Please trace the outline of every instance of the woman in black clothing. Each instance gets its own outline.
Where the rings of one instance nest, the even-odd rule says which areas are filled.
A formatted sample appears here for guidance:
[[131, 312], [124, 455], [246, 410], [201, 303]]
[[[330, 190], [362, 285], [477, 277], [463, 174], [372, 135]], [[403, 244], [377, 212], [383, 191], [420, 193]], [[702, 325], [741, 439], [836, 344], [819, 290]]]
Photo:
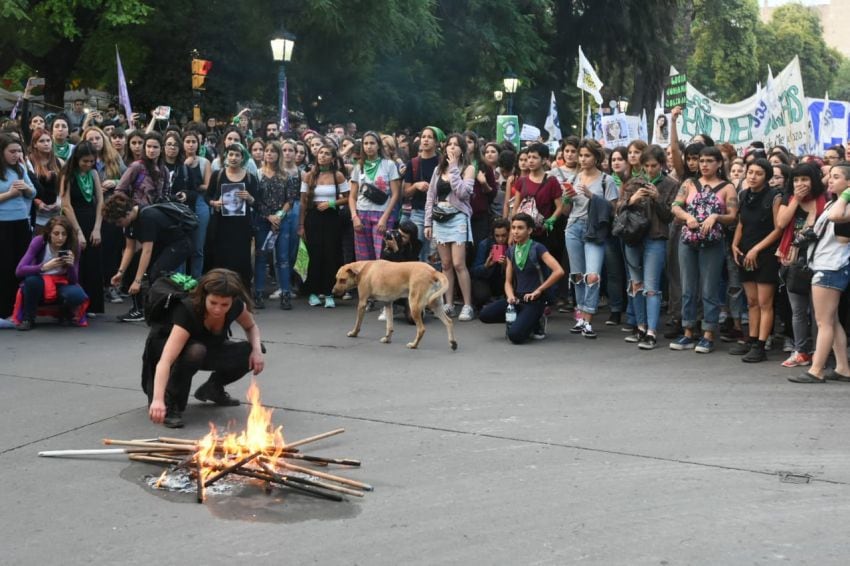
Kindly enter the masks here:
[[97, 153], [92, 144], [84, 141], [77, 145], [63, 170], [60, 184], [61, 190], [62, 211], [71, 221], [75, 228], [77, 239], [82, 250], [79, 271], [79, 283], [90, 299], [89, 313], [103, 314], [104, 310], [103, 273], [101, 242], [102, 205], [103, 199], [100, 181], [95, 168]]
[[765, 343], [772, 331], [774, 320], [774, 297], [778, 281], [778, 261], [775, 254], [781, 232], [776, 221], [781, 202], [781, 193], [769, 187], [768, 182], [773, 172], [772, 166], [766, 160], [758, 159], [748, 163], [745, 176], [747, 188], [738, 195], [740, 204], [738, 221], [732, 245], [733, 258], [741, 270], [740, 275], [746, 294], [749, 311], [749, 341], [745, 344], [736, 344], [730, 350], [730, 354], [743, 356], [743, 362], [760, 362], [766, 360]]
[[[156, 423], [161, 423], [170, 428], [179, 428], [183, 426], [182, 414], [187, 404], [193, 376], [200, 370], [212, 370], [210, 378], [194, 392], [195, 397], [202, 401], [210, 401], [221, 406], [233, 406], [241, 404], [224, 390], [225, 386], [238, 380], [250, 371], [256, 376], [264, 370], [264, 358], [259, 329], [252, 315], [252, 303], [237, 274], [227, 269], [214, 269], [203, 276], [189, 298], [177, 304], [171, 315], [172, 326], [166, 336], [162, 336], [162, 327], [153, 327], [147, 341], [143, 358], [142, 386], [149, 399], [149, 418]], [[243, 329], [247, 338], [246, 342], [232, 342], [227, 339], [232, 322], [237, 322]]]
[[61, 163], [55, 155], [52, 146], [52, 138], [47, 130], [39, 128], [32, 132], [32, 142], [29, 149], [29, 168], [35, 175], [35, 180], [38, 184], [36, 198], [33, 204], [35, 215], [35, 232], [37, 236], [44, 233], [44, 227], [51, 218], [60, 214], [61, 210], [61, 205], [59, 201], [59, 179], [61, 171]]
[[[245, 287], [250, 289], [252, 284], [252, 257], [251, 250], [254, 234], [252, 218], [254, 202], [258, 195], [258, 180], [246, 168], [250, 158], [246, 148], [241, 144], [237, 143], [228, 146], [224, 155], [224, 168], [213, 173], [210, 184], [210, 204], [214, 210], [207, 238], [207, 268], [224, 268], [232, 270], [239, 274]], [[225, 206], [225, 201], [234, 197], [237, 210], [235, 214]]]

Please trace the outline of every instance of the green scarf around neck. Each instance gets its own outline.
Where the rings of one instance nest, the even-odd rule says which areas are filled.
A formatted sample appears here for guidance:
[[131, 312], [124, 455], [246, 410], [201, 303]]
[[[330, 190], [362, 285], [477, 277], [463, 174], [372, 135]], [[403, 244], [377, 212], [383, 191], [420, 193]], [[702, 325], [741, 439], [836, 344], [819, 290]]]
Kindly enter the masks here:
[[611, 177], [614, 181], [617, 187], [619, 188], [621, 187], [623, 182], [619, 175], [616, 173], [612, 173]]
[[83, 174], [76, 173], [77, 184], [82, 195], [86, 202], [90, 203], [92, 202], [94, 186], [93, 177], [93, 172], [91, 171]]
[[515, 244], [515, 248], [514, 257], [517, 267], [520, 271], [524, 270], [528, 257], [529, 253], [533, 240], [529, 239], [525, 243], [521, 244]]
[[71, 146], [69, 142], [65, 141], [64, 143], [60, 145], [55, 142], [53, 144], [54, 152], [56, 156], [66, 162], [71, 152]]
[[373, 160], [364, 160], [364, 164], [363, 168], [365, 173], [367, 177], [370, 181], [374, 181], [381, 163], [381, 158]]

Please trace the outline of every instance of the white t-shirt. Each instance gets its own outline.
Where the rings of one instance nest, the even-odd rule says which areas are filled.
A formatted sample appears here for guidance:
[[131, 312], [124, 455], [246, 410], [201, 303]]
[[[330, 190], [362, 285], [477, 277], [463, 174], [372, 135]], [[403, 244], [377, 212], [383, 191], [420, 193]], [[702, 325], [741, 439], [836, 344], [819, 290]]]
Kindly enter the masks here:
[[[337, 192], [342, 195], [350, 191], [350, 187], [347, 180], [336, 186], [332, 184], [320, 184], [315, 187], [314, 198], [314, 202], [329, 202], [337, 199]], [[308, 184], [302, 181], [301, 188], [301, 193], [307, 193], [309, 190]]]
[[[400, 179], [397, 166], [394, 162], [388, 159], [382, 159], [374, 178], [370, 179], [365, 171], [361, 171], [359, 164], [355, 166], [351, 174], [351, 181], [358, 183], [358, 192], [356, 208], [360, 211], [374, 211], [381, 212], [385, 211], [390, 202], [391, 194], [391, 189], [390, 185], [391, 181]], [[363, 189], [364, 183], [371, 183], [381, 190], [387, 193], [389, 198], [384, 204], [380, 205], [374, 203], [365, 197], [363, 193]]]

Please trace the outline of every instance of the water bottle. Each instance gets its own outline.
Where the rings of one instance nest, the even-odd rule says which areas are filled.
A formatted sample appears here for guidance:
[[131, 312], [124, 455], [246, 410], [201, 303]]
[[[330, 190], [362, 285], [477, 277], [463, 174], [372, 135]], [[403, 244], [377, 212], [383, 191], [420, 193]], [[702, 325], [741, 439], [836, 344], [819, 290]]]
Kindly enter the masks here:
[[508, 328], [516, 321], [516, 308], [514, 304], [510, 303], [506, 306], [505, 318], [506, 324]]

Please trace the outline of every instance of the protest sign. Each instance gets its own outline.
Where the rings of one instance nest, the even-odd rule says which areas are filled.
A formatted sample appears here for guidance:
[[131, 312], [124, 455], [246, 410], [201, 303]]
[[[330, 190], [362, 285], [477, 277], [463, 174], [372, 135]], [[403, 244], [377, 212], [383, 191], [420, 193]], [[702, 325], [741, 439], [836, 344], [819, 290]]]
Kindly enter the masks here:
[[[619, 113], [617, 114], [603, 116], [601, 120], [602, 124], [602, 130], [604, 134], [603, 144], [607, 147], [612, 148], [623, 145], [628, 145], [631, 138], [628, 117], [624, 114]], [[637, 136], [637, 130], [635, 127], [635, 133]]]
[[520, 130], [518, 118], [516, 115], [497, 115], [496, 139], [497, 143], [501, 143], [504, 141], [510, 141], [518, 150], [520, 147]]
[[678, 73], [675, 68], [671, 66], [669, 79], [664, 91], [665, 97], [665, 110], [668, 114], [675, 106], [686, 106], [687, 102], [687, 75], [684, 73]]

